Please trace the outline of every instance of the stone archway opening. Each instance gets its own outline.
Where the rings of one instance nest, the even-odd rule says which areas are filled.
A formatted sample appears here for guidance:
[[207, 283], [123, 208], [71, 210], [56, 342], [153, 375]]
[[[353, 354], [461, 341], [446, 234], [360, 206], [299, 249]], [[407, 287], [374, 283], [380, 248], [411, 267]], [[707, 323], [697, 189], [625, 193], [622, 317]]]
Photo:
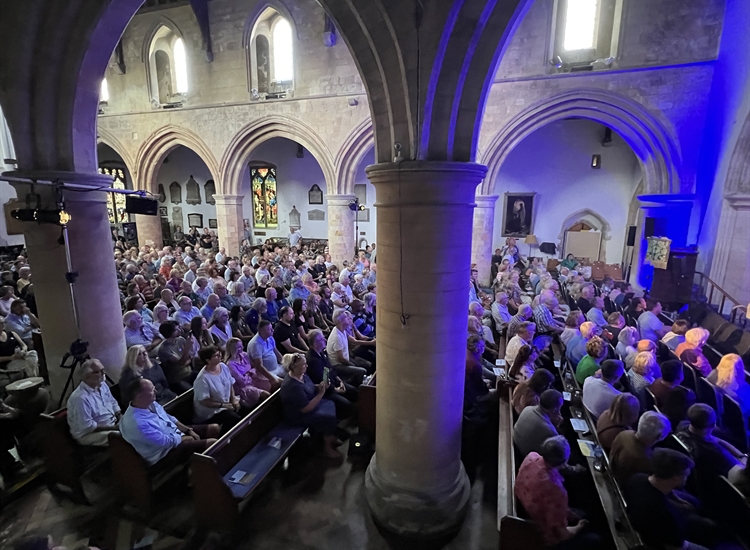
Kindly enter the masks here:
[[612, 237], [612, 230], [610, 224], [599, 214], [593, 210], [589, 209], [583, 209], [569, 215], [562, 223], [560, 232], [557, 238], [558, 249], [561, 257], [565, 257], [566, 251], [566, 239], [568, 232], [587, 232], [591, 231], [599, 233], [601, 235], [597, 257], [590, 260], [595, 261], [601, 261], [606, 260], [606, 253], [607, 243]]

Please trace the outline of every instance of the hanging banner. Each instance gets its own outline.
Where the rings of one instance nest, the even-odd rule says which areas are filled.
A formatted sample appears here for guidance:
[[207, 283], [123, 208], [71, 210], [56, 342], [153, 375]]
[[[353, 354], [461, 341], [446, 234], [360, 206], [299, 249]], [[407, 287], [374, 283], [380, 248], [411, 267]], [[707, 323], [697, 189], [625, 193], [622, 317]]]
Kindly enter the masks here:
[[671, 240], [664, 237], [647, 237], [648, 245], [645, 258], [645, 263], [652, 265], [656, 268], [666, 270], [669, 258], [671, 245]]

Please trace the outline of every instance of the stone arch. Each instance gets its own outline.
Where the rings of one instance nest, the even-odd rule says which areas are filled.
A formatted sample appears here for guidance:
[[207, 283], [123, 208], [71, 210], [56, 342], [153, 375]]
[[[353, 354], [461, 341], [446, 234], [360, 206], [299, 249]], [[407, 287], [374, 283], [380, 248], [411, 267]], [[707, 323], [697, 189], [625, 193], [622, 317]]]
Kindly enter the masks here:
[[254, 121], [246, 125], [236, 134], [228, 145], [223, 155], [219, 169], [221, 185], [221, 193], [231, 195], [241, 195], [242, 172], [246, 167], [246, 161], [252, 150], [267, 140], [277, 137], [281, 137], [297, 142], [306, 148], [318, 162], [323, 172], [326, 182], [326, 189], [328, 194], [334, 193], [335, 172], [331, 153], [321, 138], [308, 126], [299, 120], [278, 115], [271, 115]]
[[188, 42], [184, 34], [176, 24], [170, 19], [162, 15], [161, 14], [155, 22], [152, 25], [149, 31], [145, 36], [141, 48], [141, 61], [144, 63], [148, 63], [149, 57], [149, 51], [154, 37], [161, 27], [167, 27], [176, 35], [184, 40], [187, 50]]
[[558, 236], [558, 249], [560, 254], [562, 254], [565, 235], [569, 228], [579, 223], [583, 222], [601, 232], [602, 236], [599, 251], [599, 259], [606, 258], [606, 249], [607, 243], [612, 237], [612, 232], [610, 224], [599, 214], [593, 210], [586, 208], [577, 211], [567, 216], [562, 223], [560, 232]]
[[350, 195], [354, 194], [354, 182], [358, 168], [365, 156], [375, 144], [374, 139], [374, 132], [371, 120], [368, 119], [361, 122], [349, 135], [344, 142], [336, 156], [335, 163], [336, 184], [335, 194]]
[[593, 89], [575, 89], [545, 99], [516, 116], [491, 139], [480, 161], [488, 166], [488, 174], [481, 186], [481, 194], [492, 195], [501, 166], [515, 146], [539, 128], [557, 120], [575, 117], [590, 119], [605, 125], [618, 133], [631, 147], [639, 160], [644, 176], [647, 193], [680, 193], [682, 161], [676, 139], [653, 113], [641, 104], [612, 92]]
[[135, 165], [130, 154], [116, 136], [108, 130], [103, 128], [97, 128], [97, 144], [101, 143], [110, 147], [122, 158], [128, 171], [129, 171], [132, 177], [134, 177], [134, 173]]
[[217, 188], [221, 188], [221, 184], [217, 177], [220, 173], [214, 155], [201, 138], [191, 131], [172, 125], [161, 128], [149, 136], [139, 150], [136, 160], [136, 171], [134, 175], [134, 187], [155, 193], [157, 183], [156, 179], [163, 160], [172, 150], [181, 145], [186, 147], [196, 153], [205, 163], [215, 182], [218, 182]]

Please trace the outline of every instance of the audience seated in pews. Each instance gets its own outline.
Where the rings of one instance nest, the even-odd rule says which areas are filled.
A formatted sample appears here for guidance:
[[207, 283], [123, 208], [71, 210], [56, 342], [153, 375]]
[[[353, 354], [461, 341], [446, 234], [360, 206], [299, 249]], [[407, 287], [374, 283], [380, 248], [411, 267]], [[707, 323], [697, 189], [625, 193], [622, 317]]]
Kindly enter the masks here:
[[190, 389], [193, 376], [192, 367], [192, 347], [182, 336], [182, 331], [177, 322], [169, 320], [161, 324], [159, 331], [164, 339], [158, 350], [158, 358], [170, 387], [175, 393], [180, 394]]
[[648, 388], [654, 396], [656, 407], [670, 419], [673, 430], [676, 430], [679, 424], [686, 419], [688, 410], [696, 401], [696, 396], [693, 391], [680, 385], [684, 379], [683, 366], [681, 362], [676, 360], [667, 360], [660, 365], [661, 377], [655, 380]]
[[80, 444], [90, 446], [108, 446], [108, 432], [117, 430], [121, 415], [121, 410], [119, 405], [112, 395], [107, 385], [104, 381], [104, 367], [98, 359], [88, 359], [83, 364], [80, 371], [82, 380], [79, 385], [72, 393], [67, 402], [68, 408], [67, 419], [73, 438]]
[[580, 326], [585, 322], [585, 318], [580, 310], [573, 310], [567, 315], [565, 323], [565, 328], [561, 334], [560, 339], [563, 345], [567, 347], [572, 339], [581, 335], [580, 330]]
[[552, 292], [548, 291], [543, 291], [540, 296], [539, 305], [533, 309], [533, 317], [539, 334], [561, 334], [565, 329], [565, 325], [553, 318], [553, 313], [558, 305], [558, 300]]
[[506, 365], [512, 366], [520, 349], [524, 346], [533, 346], [533, 341], [536, 330], [536, 326], [533, 322], [523, 321], [518, 327], [517, 333], [507, 342], [505, 353], [505, 357]]
[[36, 351], [28, 349], [27, 343], [13, 330], [8, 330], [5, 317], [0, 316], [0, 371], [13, 372], [21, 373], [28, 377], [34, 377], [39, 375], [39, 360]]
[[651, 459], [654, 445], [663, 440], [669, 435], [671, 428], [669, 421], [664, 415], [653, 411], [646, 411], [638, 421], [637, 431], [626, 430], [617, 435], [612, 444], [609, 459], [613, 475], [622, 486], [633, 475], [637, 473], [651, 474], [653, 470]]
[[218, 347], [212, 346], [200, 350], [199, 356], [205, 365], [198, 374], [193, 385], [194, 397], [195, 424], [217, 423], [221, 426], [222, 434], [226, 433], [241, 420], [240, 411], [242, 407], [239, 398], [234, 392], [234, 380], [228, 366], [221, 361], [222, 354]]
[[726, 354], [722, 358], [715, 370], [714, 369], [706, 379], [739, 404], [745, 418], [745, 426], [750, 416], [750, 385], [746, 381], [744, 364], [742, 358], [736, 354]]
[[508, 372], [508, 378], [520, 382], [524, 382], [529, 380], [533, 375], [536, 368], [535, 363], [539, 355], [538, 350], [533, 346], [523, 345], [519, 350], [513, 363]]
[[600, 376], [593, 375], [585, 379], [583, 386], [583, 393], [582, 402], [586, 409], [597, 419], [610, 407], [613, 402], [621, 393], [614, 386], [624, 374], [624, 365], [622, 361], [609, 359], [602, 362]]
[[280, 386], [278, 379], [263, 369], [259, 371], [252, 366], [249, 358], [243, 350], [243, 345], [241, 340], [237, 338], [230, 338], [227, 342], [225, 356], [225, 361], [234, 380], [234, 392], [239, 398], [242, 405], [246, 408], [251, 409], [269, 397], [271, 392]]
[[177, 394], [170, 389], [167, 379], [160, 365], [152, 363], [145, 346], [135, 345], [127, 350], [124, 367], [121, 371], [118, 384], [121, 389], [121, 402], [126, 403], [132, 401], [133, 395], [127, 393], [129, 389], [136, 388], [132, 383], [139, 379], [149, 380], [154, 385], [155, 398], [158, 403], [164, 404], [175, 398]]
[[521, 456], [525, 456], [534, 451], [539, 453], [545, 440], [558, 434], [557, 428], [562, 424], [563, 419], [560, 412], [563, 402], [562, 394], [555, 389], [548, 389], [541, 394], [539, 404], [535, 406], [526, 407], [521, 413], [514, 427], [513, 441]]
[[491, 307], [491, 313], [494, 324], [495, 330], [500, 333], [505, 328], [506, 328], [512, 316], [508, 310], [508, 295], [504, 292], [497, 292], [495, 295], [495, 300]]
[[152, 465], [162, 460], [177, 464], [185, 463], [192, 454], [202, 452], [214, 443], [220, 432], [219, 424], [208, 424], [189, 426], [183, 424], [167, 413], [157, 400], [154, 385], [148, 379], [140, 379], [131, 382], [132, 387], [126, 392], [132, 396], [129, 406], [123, 416], [119, 426], [122, 436], [148, 464]]
[[625, 310], [626, 317], [633, 320], [637, 322], [637, 321], [641, 314], [645, 311], [646, 305], [645, 299], [642, 297], [633, 297], [630, 301], [629, 305]]
[[25, 301], [21, 299], [17, 299], [12, 302], [10, 308], [10, 314], [6, 316], [5, 323], [8, 329], [20, 337], [29, 349], [33, 349], [32, 333], [34, 329], [39, 329], [40, 325], [38, 320], [27, 305]]
[[684, 342], [685, 342], [685, 336], [690, 327], [689, 321], [682, 319], [678, 319], [671, 325], [671, 330], [664, 335], [661, 340], [671, 351], [675, 352], [678, 346]]
[[506, 335], [508, 342], [516, 335], [522, 324], [531, 320], [533, 316], [533, 308], [528, 303], [520, 305], [516, 314], [512, 316], [508, 322], [508, 326]]
[[646, 339], [655, 342], [660, 341], [669, 331], [669, 327], [663, 324], [659, 317], [662, 311], [661, 304], [656, 300], [649, 298], [646, 302], [645, 311], [638, 317], [637, 322], [642, 339]]
[[609, 454], [613, 442], [617, 435], [626, 430], [634, 430], [638, 422], [640, 411], [640, 404], [636, 397], [629, 393], [623, 393], [615, 397], [607, 410], [602, 413], [597, 422], [596, 426], [598, 439], [603, 449]]
[[599, 369], [599, 364], [606, 358], [608, 350], [607, 345], [602, 338], [594, 335], [586, 344], [586, 350], [587, 354], [579, 361], [575, 370], [575, 377], [579, 384], [583, 385], [586, 379], [594, 375]]
[[192, 301], [189, 296], [181, 296], [178, 300], [179, 309], [174, 313], [174, 320], [178, 322], [183, 328], [190, 325], [192, 319], [201, 316], [201, 313], [199, 309], [193, 305]]
[[627, 368], [631, 368], [636, 354], [638, 353], [635, 347], [638, 341], [638, 331], [636, 328], [626, 326], [621, 329], [617, 338], [618, 342], [616, 345], [615, 350], [622, 360], [625, 361]]
[[647, 387], [651, 385], [660, 375], [658, 372], [658, 366], [654, 354], [650, 352], [645, 351], [637, 353], [632, 367], [627, 373], [630, 383], [633, 392], [642, 404], [642, 408], [647, 408], [643, 405], [645, 402], [644, 393]]
[[595, 294], [595, 289], [594, 285], [590, 283], [586, 283], [581, 286], [580, 293], [580, 297], [576, 301], [576, 306], [584, 315], [588, 315], [589, 311], [593, 306], [592, 302], [594, 298]]
[[245, 313], [239, 305], [233, 307], [229, 314], [229, 322], [233, 337], [241, 340], [244, 348], [251, 339], [254, 335], [250, 328], [245, 320]]
[[281, 385], [280, 394], [286, 420], [295, 425], [307, 426], [315, 436], [322, 436], [324, 444], [324, 452], [326, 457], [335, 459], [342, 458], [341, 453], [335, 448], [341, 443], [336, 436], [337, 426], [336, 408], [334, 402], [325, 398], [325, 394], [331, 381], [322, 381], [316, 386], [306, 374], [307, 362], [304, 355], [299, 353], [285, 355], [282, 360], [287, 375]]
[[354, 356], [354, 350], [352, 346], [358, 346], [366, 342], [349, 334], [353, 324], [352, 316], [348, 311], [341, 309], [334, 313], [333, 320], [335, 326], [331, 331], [327, 341], [327, 350], [329, 359], [339, 374], [348, 382], [355, 386], [359, 386], [370, 367], [370, 363], [361, 357]]
[[228, 340], [233, 337], [229, 319], [229, 310], [221, 305], [213, 311], [212, 316], [208, 324], [210, 332], [214, 338], [215, 344], [220, 350], [224, 351]]
[[517, 385], [513, 391], [512, 402], [515, 412], [519, 415], [526, 407], [539, 405], [540, 395], [551, 386], [555, 379], [553, 374], [549, 371], [545, 369], [537, 369], [529, 379]]
[[356, 387], [343, 381], [331, 363], [326, 349], [327, 340], [321, 329], [313, 329], [309, 334], [310, 348], [306, 354], [307, 368], [306, 373], [315, 385], [322, 383], [324, 377], [325, 369], [328, 369], [328, 376], [329, 384], [324, 397], [334, 402], [338, 418], [342, 419], [352, 416], [355, 411], [355, 402], [359, 399]]
[[[633, 525], [649, 547], [665, 549], [703, 550], [713, 548], [730, 538], [731, 534], [721, 531], [714, 522], [700, 515], [696, 508], [697, 502], [686, 500], [686, 494], [677, 492], [684, 487], [694, 465], [690, 457], [670, 449], [656, 449], [653, 454], [651, 472], [638, 472], [624, 483], [624, 493], [629, 504], [628, 511]], [[720, 547], [725, 549], [739, 548], [731, 543]]]
[[128, 348], [136, 345], [143, 345], [146, 349], [151, 357], [156, 357], [158, 352], [157, 349], [162, 342], [162, 336], [151, 328], [151, 324], [145, 324], [141, 315], [136, 311], [128, 311], [123, 315], [124, 331], [126, 344]]
[[282, 355], [277, 348], [273, 335], [274, 330], [270, 321], [264, 319], [259, 322], [257, 334], [251, 339], [247, 346], [247, 353], [250, 358], [252, 366], [260, 373], [264, 370], [278, 379], [284, 377], [286, 373], [281, 364]]
[[604, 328], [604, 334], [609, 333], [608, 340], [611, 345], [616, 346], [619, 341], [619, 335], [625, 326], [625, 320], [622, 314], [618, 312], [612, 312], [607, 317], [607, 324]]
[[602, 333], [602, 328], [588, 321], [581, 324], [580, 329], [580, 335], [571, 339], [566, 347], [566, 357], [571, 365], [577, 365], [587, 353], [586, 348], [588, 341], [595, 337], [599, 337]]
[[563, 436], [552, 436], [542, 442], [538, 450], [528, 453], [521, 465], [517, 475], [514, 491], [523, 508], [540, 531], [547, 548], [564, 549], [595, 549], [601, 547], [601, 542], [596, 535], [584, 531], [588, 522], [577, 515], [568, 505], [568, 493], [565, 487], [560, 469], [566, 466], [570, 455], [569, 444]]
[[592, 299], [592, 305], [586, 315], [586, 319], [591, 322], [602, 328], [606, 327], [608, 323], [604, 316], [605, 311], [604, 298], [600, 296], [597, 296]]

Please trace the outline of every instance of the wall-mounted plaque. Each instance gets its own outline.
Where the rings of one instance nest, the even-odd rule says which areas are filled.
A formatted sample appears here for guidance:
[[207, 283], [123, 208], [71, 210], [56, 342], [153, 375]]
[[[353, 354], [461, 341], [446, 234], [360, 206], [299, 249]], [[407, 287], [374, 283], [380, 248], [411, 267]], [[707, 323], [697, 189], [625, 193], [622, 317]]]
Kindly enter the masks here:
[[159, 183], [158, 186], [158, 201], [163, 204], [166, 200], [166, 196], [163, 184]]
[[314, 209], [316, 210], [312, 210], [308, 211], [308, 221], [325, 221], [325, 212], [326, 211]]
[[216, 189], [215, 184], [213, 180], [208, 180], [204, 187], [206, 198], [206, 202], [212, 205], [215, 205], [214, 193], [216, 193]]
[[188, 226], [190, 227], [203, 228], [203, 218], [202, 214], [194, 213], [190, 213], [192, 214], [188, 214]]
[[209, 228], [214, 229], [218, 228], [217, 219], [209, 219]]
[[309, 191], [309, 204], [323, 204], [323, 193], [320, 187], [315, 183]]
[[196, 205], [201, 204], [200, 187], [191, 174], [190, 177], [186, 184], [186, 202], [190, 205]]
[[369, 222], [370, 220], [370, 209], [368, 208], [363, 209], [365, 210], [358, 210], [356, 213], [356, 221], [361, 222]]
[[170, 195], [170, 199], [173, 204], [180, 204], [182, 201], [181, 191], [181, 187], [179, 183], [174, 181], [170, 184], [169, 189]]

